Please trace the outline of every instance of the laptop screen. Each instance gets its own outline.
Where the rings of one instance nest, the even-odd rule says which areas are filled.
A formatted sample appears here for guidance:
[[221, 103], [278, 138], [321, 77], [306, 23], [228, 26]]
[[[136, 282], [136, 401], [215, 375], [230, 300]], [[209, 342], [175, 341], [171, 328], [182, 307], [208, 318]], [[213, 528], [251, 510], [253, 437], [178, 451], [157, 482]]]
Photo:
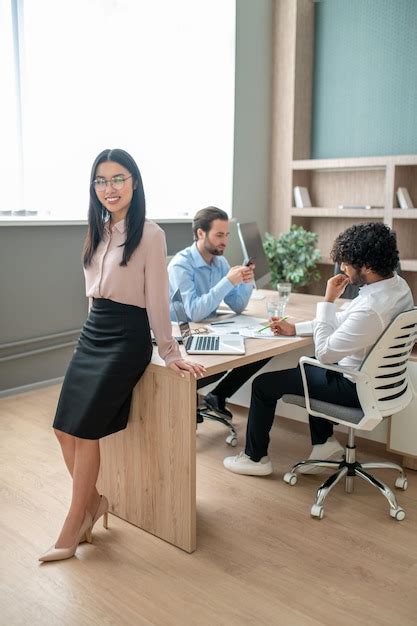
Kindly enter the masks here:
[[178, 288], [172, 296], [172, 303], [179, 327], [180, 332], [182, 337], [185, 338], [191, 336], [191, 331], [186, 313], [182, 299], [181, 294]]

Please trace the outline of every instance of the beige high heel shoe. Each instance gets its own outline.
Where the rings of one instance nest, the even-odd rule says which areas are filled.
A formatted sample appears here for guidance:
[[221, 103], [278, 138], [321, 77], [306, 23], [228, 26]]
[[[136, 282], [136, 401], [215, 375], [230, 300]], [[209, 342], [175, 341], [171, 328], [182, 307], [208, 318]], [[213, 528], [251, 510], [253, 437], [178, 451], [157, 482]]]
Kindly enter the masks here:
[[108, 530], [108, 515], [109, 505], [108, 501], [106, 497], [100, 494], [100, 501], [95, 514], [92, 520], [92, 529], [100, 517], [103, 516], [103, 527]]
[[[109, 505], [108, 501], [106, 497], [100, 494], [100, 500], [93, 518], [92, 519], [91, 532], [94, 526], [100, 517], [103, 516], [103, 527], [108, 530], [108, 515]], [[80, 544], [88, 540], [85, 535], [80, 538]]]
[[73, 557], [82, 537], [91, 544], [92, 542], [92, 536], [91, 532], [92, 528], [92, 519], [91, 515], [87, 510], [75, 543], [71, 547], [65, 548], [57, 548], [53, 546], [39, 558], [39, 561], [44, 562], [63, 560]]

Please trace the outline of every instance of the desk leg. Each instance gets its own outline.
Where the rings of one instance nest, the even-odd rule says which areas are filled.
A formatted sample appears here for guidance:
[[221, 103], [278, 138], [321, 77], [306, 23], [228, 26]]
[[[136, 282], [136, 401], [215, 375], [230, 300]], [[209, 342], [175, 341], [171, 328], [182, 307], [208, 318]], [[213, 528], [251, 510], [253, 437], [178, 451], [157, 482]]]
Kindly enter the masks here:
[[190, 553], [196, 549], [196, 389], [195, 379], [187, 375], [183, 378], [166, 368], [150, 365], [134, 390], [131, 410], [127, 429], [101, 440], [101, 466], [98, 489], [108, 497], [111, 512], [123, 519]]

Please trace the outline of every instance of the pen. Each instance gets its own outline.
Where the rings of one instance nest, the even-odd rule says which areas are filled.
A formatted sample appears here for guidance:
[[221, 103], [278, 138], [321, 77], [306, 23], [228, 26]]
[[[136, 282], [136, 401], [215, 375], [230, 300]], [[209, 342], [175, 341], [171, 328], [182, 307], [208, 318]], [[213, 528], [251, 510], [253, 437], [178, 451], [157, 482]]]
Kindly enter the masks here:
[[233, 321], [220, 321], [218, 322], [213, 322], [211, 323], [212, 327], [214, 325], [220, 325], [231, 324], [235, 322]]
[[[266, 328], [270, 328], [270, 324], [266, 325], [268, 326], [265, 326], [257, 331], [258, 332], [260, 332], [266, 329]], [[279, 321], [279, 322], [284, 321], [289, 318], [287, 317], [289, 316], [286, 316], [282, 318]]]

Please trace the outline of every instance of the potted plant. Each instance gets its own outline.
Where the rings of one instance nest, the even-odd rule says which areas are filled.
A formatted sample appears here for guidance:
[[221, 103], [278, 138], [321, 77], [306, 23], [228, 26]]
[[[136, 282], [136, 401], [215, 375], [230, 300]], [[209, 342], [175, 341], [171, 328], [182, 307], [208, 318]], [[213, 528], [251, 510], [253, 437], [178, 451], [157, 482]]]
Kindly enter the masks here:
[[313, 280], [318, 281], [320, 278], [320, 273], [317, 268], [317, 264], [321, 257], [320, 251], [316, 247], [318, 235], [312, 232], [305, 230], [302, 226], [293, 225], [288, 232], [275, 237], [269, 233], [266, 233], [263, 244], [265, 252], [268, 258], [271, 272], [271, 284], [274, 289], [278, 282], [287, 282], [292, 283], [293, 287], [301, 287], [307, 285]]

